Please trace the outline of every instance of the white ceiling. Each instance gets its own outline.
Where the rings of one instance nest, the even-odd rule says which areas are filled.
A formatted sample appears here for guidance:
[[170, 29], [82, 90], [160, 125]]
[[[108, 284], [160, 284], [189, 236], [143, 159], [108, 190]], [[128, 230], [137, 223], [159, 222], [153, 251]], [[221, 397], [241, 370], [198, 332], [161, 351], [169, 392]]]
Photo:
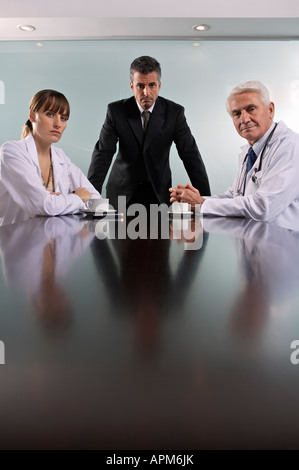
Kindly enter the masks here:
[[[81, 2], [74, 0], [0, 0], [0, 40], [37, 40], [74, 39], [185, 39], [197, 40], [210, 39], [235, 39], [239, 38], [248, 39], [299, 39], [299, 0], [286, 0], [282, 1], [268, 0], [250, 0], [250, 2], [241, 2], [237, 0], [185, 0], [176, 3], [175, 0], [151, 0], [147, 2], [118, 0], [85, 0]], [[203, 33], [196, 32], [191, 28], [200, 22], [210, 26], [209, 30]], [[34, 32], [23, 32], [18, 29], [19, 24], [31, 24], [37, 28]]]

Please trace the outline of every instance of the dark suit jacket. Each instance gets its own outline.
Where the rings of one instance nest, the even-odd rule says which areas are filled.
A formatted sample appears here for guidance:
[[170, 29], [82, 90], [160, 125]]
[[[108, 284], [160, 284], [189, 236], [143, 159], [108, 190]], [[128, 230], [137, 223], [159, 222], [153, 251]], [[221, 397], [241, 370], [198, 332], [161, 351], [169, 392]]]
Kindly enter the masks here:
[[210, 195], [209, 183], [205, 167], [195, 141], [187, 124], [183, 107], [173, 102], [160, 97], [156, 101], [148, 126], [145, 138], [142, 126], [140, 113], [134, 96], [130, 98], [108, 104], [106, 119], [101, 131], [99, 139], [95, 146], [88, 174], [88, 178], [98, 191], [102, 193], [102, 186], [114, 155], [119, 143], [118, 153], [110, 174], [107, 186], [107, 197], [113, 206], [117, 208], [117, 199], [119, 195], [126, 196], [128, 204], [140, 181], [142, 170], [142, 160], [145, 164], [149, 176], [159, 202], [169, 204], [169, 189], [172, 184], [169, 162], [169, 156], [171, 145], [175, 143], [179, 155], [183, 162], [192, 184], [199, 190], [202, 195]]

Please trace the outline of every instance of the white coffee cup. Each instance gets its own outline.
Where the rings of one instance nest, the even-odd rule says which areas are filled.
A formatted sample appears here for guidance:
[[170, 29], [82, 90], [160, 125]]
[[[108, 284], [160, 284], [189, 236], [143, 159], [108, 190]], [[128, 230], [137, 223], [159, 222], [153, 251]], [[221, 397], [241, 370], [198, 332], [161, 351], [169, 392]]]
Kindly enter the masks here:
[[108, 210], [109, 210], [109, 199], [103, 198], [99, 199], [91, 199], [86, 203], [86, 207], [90, 210], [96, 212], [104, 212]]
[[174, 202], [172, 205], [172, 210], [174, 213], [178, 213], [189, 212], [190, 210], [190, 204], [188, 203], [184, 203]]

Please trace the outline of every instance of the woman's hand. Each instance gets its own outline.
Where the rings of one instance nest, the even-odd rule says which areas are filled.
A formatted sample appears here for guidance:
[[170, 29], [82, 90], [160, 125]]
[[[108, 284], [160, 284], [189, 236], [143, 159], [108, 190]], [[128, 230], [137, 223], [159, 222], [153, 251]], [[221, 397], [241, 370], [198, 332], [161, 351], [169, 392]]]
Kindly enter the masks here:
[[91, 200], [92, 195], [86, 188], [82, 188], [80, 187], [73, 193], [80, 197], [83, 202], [86, 203], [90, 198]]

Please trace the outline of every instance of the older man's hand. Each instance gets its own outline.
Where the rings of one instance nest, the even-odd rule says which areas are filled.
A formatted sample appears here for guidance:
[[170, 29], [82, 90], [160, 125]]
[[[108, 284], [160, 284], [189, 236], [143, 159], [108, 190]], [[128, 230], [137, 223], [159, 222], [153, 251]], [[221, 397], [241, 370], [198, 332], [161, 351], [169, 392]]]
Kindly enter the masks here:
[[200, 195], [199, 191], [190, 184], [185, 185], [187, 186], [179, 185], [178, 184], [176, 188], [171, 188], [169, 189], [170, 193], [170, 201], [171, 203], [176, 202], [185, 202], [191, 204], [191, 206], [194, 210], [196, 204], [201, 204], [204, 200], [204, 198]]

